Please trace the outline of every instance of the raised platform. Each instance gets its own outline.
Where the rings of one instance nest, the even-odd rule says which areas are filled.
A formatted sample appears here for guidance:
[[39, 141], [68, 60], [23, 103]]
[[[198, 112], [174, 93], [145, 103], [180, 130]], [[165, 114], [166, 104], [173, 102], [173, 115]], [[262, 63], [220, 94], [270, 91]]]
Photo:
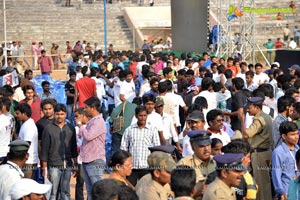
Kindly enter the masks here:
[[300, 50], [277, 50], [276, 52], [275, 61], [279, 62], [280, 64], [280, 68], [284, 70], [284, 72], [288, 73], [288, 68], [293, 65], [296, 64], [300, 65]]

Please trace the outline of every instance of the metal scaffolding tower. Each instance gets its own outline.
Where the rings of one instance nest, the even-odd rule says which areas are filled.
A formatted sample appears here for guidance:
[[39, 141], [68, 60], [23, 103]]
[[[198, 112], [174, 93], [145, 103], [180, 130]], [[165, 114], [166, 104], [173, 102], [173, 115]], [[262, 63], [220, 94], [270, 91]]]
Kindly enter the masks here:
[[216, 54], [218, 56], [233, 56], [238, 53], [240, 53], [244, 60], [249, 59], [255, 59], [254, 50], [258, 47], [255, 42], [255, 21], [254, 14], [250, 12], [243, 12], [244, 8], [247, 7], [253, 8], [255, 4], [253, 0], [217, 0], [217, 12], [218, 34], [218, 42]]

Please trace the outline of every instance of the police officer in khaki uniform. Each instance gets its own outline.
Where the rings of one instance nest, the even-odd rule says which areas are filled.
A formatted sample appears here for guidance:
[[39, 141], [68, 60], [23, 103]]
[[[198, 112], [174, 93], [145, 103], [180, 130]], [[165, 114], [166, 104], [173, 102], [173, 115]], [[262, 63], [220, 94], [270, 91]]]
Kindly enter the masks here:
[[153, 151], [148, 157], [148, 162], [149, 168], [151, 172], [151, 180], [140, 186], [136, 192], [139, 198], [139, 199], [150, 200], [166, 200], [170, 197], [169, 194], [169, 190], [167, 190], [164, 186], [168, 183], [170, 183], [171, 176], [171, 172], [176, 166], [176, 164], [171, 155], [167, 153], [159, 151]]
[[189, 135], [190, 139], [191, 146], [194, 152], [194, 154], [181, 159], [178, 163], [178, 165], [186, 165], [191, 167], [195, 169], [196, 173], [196, 190], [195, 197], [199, 197], [203, 196], [206, 186], [205, 182], [207, 178], [208, 175], [214, 171], [216, 166], [215, 162], [212, 158], [211, 153], [211, 144], [210, 135], [212, 134], [204, 130], [194, 130], [188, 132], [188, 137]]
[[255, 180], [258, 185], [258, 190], [257, 199], [262, 200], [272, 199], [271, 188], [271, 179], [269, 173], [271, 162], [272, 153], [271, 149], [272, 143], [272, 118], [267, 114], [262, 111], [263, 98], [259, 97], [251, 97], [247, 99], [247, 112], [252, 116], [254, 116], [252, 124], [246, 129], [242, 130], [243, 138], [248, 141], [254, 151], [251, 155], [251, 159], [253, 174]]
[[242, 163], [242, 159], [244, 158], [244, 154], [240, 153], [226, 153], [228, 154], [218, 155], [214, 156], [214, 160], [216, 161], [217, 165], [216, 169], [217, 177], [213, 182], [209, 184], [203, 196], [203, 200], [218, 200], [222, 199], [231, 200], [236, 200], [235, 190], [231, 187], [236, 187], [240, 184], [242, 177], [244, 173], [247, 169]]
[[[149, 149], [151, 153], [157, 151], [158, 151], [170, 154], [173, 158], [175, 162], [177, 162], [175, 150], [175, 147], [172, 145], [161, 145], [157, 146], [147, 148]], [[150, 173], [149, 173], [145, 175], [139, 180], [138, 181], [135, 187], [135, 190], [138, 191], [141, 189], [139, 188], [143, 188], [148, 184], [152, 181], [152, 177]], [[175, 196], [171, 188], [169, 183], [168, 183], [164, 185], [165, 192], [166, 192], [168, 197], [172, 197], [173, 198]], [[175, 160], [174, 158], [175, 156]]]

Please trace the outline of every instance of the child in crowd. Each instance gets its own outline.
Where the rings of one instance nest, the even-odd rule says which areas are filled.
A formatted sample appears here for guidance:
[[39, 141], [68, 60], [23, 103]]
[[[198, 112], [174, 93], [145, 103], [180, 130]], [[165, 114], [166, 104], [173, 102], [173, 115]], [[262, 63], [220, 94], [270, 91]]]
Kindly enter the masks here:
[[213, 138], [211, 141], [211, 153], [214, 157], [214, 155], [222, 154], [222, 150], [221, 150], [223, 146], [223, 144], [221, 140], [217, 138]]

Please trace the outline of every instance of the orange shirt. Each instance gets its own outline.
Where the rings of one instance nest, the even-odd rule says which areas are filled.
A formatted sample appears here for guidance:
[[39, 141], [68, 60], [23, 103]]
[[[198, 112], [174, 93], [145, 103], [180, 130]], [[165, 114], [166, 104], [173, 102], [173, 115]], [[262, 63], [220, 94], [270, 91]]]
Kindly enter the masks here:
[[228, 66], [227, 65], [226, 70], [230, 70], [234, 73], [233, 74], [232, 78], [235, 78], [238, 73], [238, 69], [234, 66]]

